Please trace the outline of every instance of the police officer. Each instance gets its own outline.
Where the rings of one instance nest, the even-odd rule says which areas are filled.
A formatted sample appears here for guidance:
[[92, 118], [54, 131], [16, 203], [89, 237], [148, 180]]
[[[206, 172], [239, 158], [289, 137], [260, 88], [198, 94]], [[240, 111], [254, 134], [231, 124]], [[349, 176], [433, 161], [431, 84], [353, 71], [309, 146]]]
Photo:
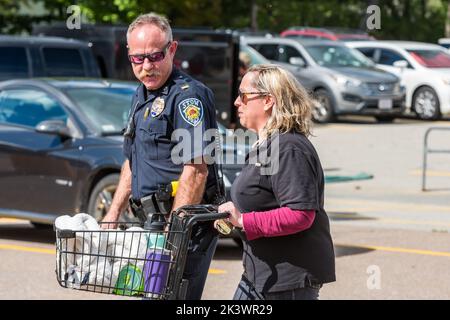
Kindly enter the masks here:
[[[173, 181], [178, 181], [178, 189], [175, 197], [170, 204], [173, 210], [185, 205], [204, 203], [211, 200], [206, 197], [216, 185], [217, 172], [207, 165], [204, 156], [205, 144], [202, 134], [209, 129], [218, 129], [215, 118], [214, 99], [212, 91], [204, 85], [183, 73], [172, 65], [178, 44], [173, 40], [171, 28], [166, 18], [154, 13], [140, 15], [128, 28], [127, 37], [129, 59], [135, 75], [141, 83], [137, 89], [133, 100], [124, 142], [124, 153], [127, 159], [123, 165], [119, 183], [110, 208], [102, 222], [116, 222], [127, 207], [129, 198], [132, 206], [138, 209], [142, 204], [142, 199], [157, 192], [161, 185], [168, 185]], [[209, 265], [217, 244], [217, 233], [209, 222], [195, 225], [190, 243], [184, 278], [189, 280], [187, 299], [200, 299], [206, 279]], [[174, 161], [171, 156], [171, 152], [178, 142], [172, 139], [172, 133], [178, 129], [182, 129], [189, 134], [191, 148], [183, 150], [181, 161]]]

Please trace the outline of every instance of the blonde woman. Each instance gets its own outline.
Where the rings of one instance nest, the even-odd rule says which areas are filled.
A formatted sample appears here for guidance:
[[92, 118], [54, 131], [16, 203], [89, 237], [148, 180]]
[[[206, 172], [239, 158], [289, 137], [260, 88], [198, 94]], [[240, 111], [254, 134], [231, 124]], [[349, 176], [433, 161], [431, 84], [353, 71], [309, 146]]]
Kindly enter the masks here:
[[[308, 138], [311, 128], [311, 99], [292, 74], [276, 65], [255, 65], [250, 68], [243, 78], [239, 88], [239, 95], [235, 101], [241, 125], [257, 133], [259, 140], [247, 157], [245, 166], [233, 185], [231, 191], [232, 202], [227, 202], [219, 207], [219, 211], [228, 211], [232, 214], [229, 220], [234, 226], [241, 229], [244, 242], [244, 252], [243, 257], [244, 273], [234, 296], [234, 300], [275, 299], [300, 299], [316, 300], [319, 296], [319, 291], [323, 284], [335, 281], [335, 264], [333, 244], [330, 233], [329, 220], [324, 208], [324, 175], [318, 155]], [[267, 153], [270, 157], [260, 157]]]

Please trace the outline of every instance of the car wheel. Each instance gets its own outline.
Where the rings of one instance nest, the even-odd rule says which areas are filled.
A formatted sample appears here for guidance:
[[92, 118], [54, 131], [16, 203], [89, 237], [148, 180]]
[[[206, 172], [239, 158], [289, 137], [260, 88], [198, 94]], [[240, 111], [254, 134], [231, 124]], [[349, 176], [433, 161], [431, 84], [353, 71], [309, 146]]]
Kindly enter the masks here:
[[94, 217], [97, 221], [101, 221], [108, 211], [109, 209], [120, 178], [119, 174], [110, 174], [101, 179], [95, 186], [92, 191], [89, 197], [88, 207], [87, 212]]
[[434, 120], [439, 119], [441, 115], [440, 110], [440, 103], [436, 93], [432, 88], [428, 87], [422, 87], [416, 91], [413, 97], [413, 108], [419, 118], [425, 120]]
[[376, 120], [381, 123], [390, 123], [394, 122], [395, 118], [396, 117], [390, 116], [375, 116]]
[[313, 121], [320, 123], [325, 123], [330, 122], [334, 120], [334, 114], [333, 101], [331, 96], [327, 90], [323, 89], [319, 89], [314, 92], [315, 101], [313, 106], [312, 115]]

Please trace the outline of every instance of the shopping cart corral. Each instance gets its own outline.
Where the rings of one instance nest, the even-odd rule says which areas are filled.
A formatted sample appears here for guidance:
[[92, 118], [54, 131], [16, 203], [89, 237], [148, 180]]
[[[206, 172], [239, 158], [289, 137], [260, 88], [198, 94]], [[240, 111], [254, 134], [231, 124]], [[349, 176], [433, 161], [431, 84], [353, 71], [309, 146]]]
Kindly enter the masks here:
[[142, 229], [143, 223], [131, 223], [117, 222], [117, 229], [99, 230], [64, 230], [55, 228], [56, 234], [56, 273], [58, 282], [62, 287], [108, 294], [143, 297], [149, 299], [174, 300], [181, 300], [185, 299], [188, 282], [183, 276], [192, 228], [195, 223], [217, 220], [227, 218], [229, 213], [217, 213], [217, 206], [209, 205], [185, 206], [172, 213], [170, 221], [166, 223], [163, 229], [158, 231]]
[[426, 182], [428, 165], [428, 154], [450, 154], [450, 149], [442, 149], [430, 148], [429, 143], [429, 137], [432, 131], [443, 131], [450, 132], [450, 128], [448, 127], [432, 127], [427, 129], [424, 136], [423, 149], [423, 153], [422, 176], [422, 191], [429, 191], [426, 186]]

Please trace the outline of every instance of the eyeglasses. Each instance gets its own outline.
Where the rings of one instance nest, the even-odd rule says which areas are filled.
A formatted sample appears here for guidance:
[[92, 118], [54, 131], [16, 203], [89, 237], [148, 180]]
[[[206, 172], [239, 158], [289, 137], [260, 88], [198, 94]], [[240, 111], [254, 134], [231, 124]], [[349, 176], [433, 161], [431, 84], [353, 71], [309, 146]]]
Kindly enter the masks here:
[[165, 57], [167, 49], [170, 47], [171, 41], [169, 41], [162, 51], [156, 52], [149, 54], [144, 54], [128, 55], [129, 61], [134, 64], [142, 64], [144, 63], [146, 58], [151, 62], [157, 62], [162, 61]]
[[[260, 98], [263, 96], [271, 94], [267, 92], [243, 92], [239, 90], [238, 89], [238, 94], [241, 101], [245, 104], [247, 104], [249, 101]], [[255, 94], [259, 95], [253, 98], [248, 98], [248, 94], [249, 96], [251, 94]]]

